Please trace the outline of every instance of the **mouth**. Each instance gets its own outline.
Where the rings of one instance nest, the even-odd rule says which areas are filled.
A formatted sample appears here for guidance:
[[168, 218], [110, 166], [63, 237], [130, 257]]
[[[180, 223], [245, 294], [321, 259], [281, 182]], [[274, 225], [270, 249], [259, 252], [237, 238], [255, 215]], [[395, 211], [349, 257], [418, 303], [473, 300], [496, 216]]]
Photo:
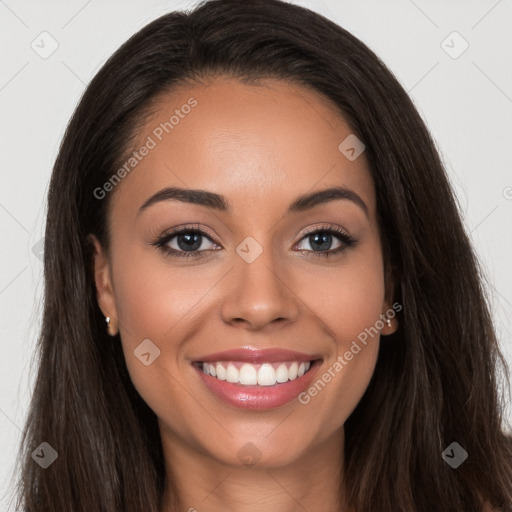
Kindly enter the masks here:
[[291, 351], [278, 349], [257, 350], [244, 348], [205, 356], [193, 361], [192, 365], [206, 387], [214, 396], [231, 405], [240, 408], [258, 410], [276, 408], [289, 403], [298, 397], [310, 384], [323, 359], [319, 357]]
[[192, 363], [205, 374], [222, 381], [243, 386], [272, 386], [285, 383], [301, 377], [310, 370], [311, 365], [315, 363], [315, 360], [304, 362], [297, 361], [277, 362], [265, 362], [261, 364], [254, 364], [238, 361], [196, 362]]

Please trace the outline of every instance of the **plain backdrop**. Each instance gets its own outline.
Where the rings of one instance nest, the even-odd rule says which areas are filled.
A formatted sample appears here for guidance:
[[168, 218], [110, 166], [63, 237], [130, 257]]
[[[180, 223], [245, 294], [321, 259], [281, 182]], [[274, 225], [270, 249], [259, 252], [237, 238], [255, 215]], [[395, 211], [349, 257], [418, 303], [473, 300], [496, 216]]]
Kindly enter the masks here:
[[[40, 323], [42, 284], [42, 267], [40, 245], [45, 221], [45, 199], [52, 167], [67, 123], [86, 85], [107, 59], [126, 39], [150, 21], [172, 10], [193, 8], [195, 1], [133, 0], [65, 0], [56, 1], [0, 0], [0, 226], [1, 232], [0, 265], [0, 511], [8, 510], [4, 496], [12, 485], [11, 477], [22, 426], [25, 420], [35, 372], [30, 370]], [[459, 201], [466, 226], [487, 275], [500, 343], [508, 361], [512, 366], [512, 171], [510, 150], [512, 138], [512, 0], [352, 0], [295, 1], [310, 8], [333, 20], [362, 40], [381, 57], [409, 93], [435, 138]]]

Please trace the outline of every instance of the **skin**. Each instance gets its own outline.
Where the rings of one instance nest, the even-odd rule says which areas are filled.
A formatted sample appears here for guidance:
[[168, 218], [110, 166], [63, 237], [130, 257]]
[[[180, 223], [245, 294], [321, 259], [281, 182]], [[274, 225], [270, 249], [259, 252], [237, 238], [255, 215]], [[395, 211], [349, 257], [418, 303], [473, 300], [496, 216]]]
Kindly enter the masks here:
[[[327, 512], [350, 511], [337, 491], [343, 478], [344, 424], [366, 390], [376, 363], [380, 336], [375, 336], [306, 406], [295, 400], [282, 407], [264, 411], [245, 411], [218, 400], [204, 385], [190, 363], [202, 355], [244, 346], [284, 348], [322, 356], [319, 378], [367, 327], [373, 326], [392, 304], [392, 290], [386, 284], [380, 238], [377, 225], [375, 191], [364, 154], [350, 162], [337, 147], [353, 131], [332, 104], [318, 93], [285, 82], [266, 80], [257, 85], [244, 85], [232, 78], [218, 77], [207, 83], [178, 89], [160, 98], [153, 115], [147, 118], [134, 148], [139, 148], [158, 125], [192, 96], [199, 104], [127, 175], [106, 200], [110, 200], [111, 247], [108, 255], [95, 238], [95, 277], [98, 301], [114, 332], [119, 329], [127, 366], [136, 389], [158, 417], [168, 475], [175, 479], [183, 510], [238, 512], [316, 510]], [[172, 258], [151, 244], [165, 231], [184, 224], [199, 224], [213, 239], [203, 238], [204, 258]], [[201, 205], [172, 201], [161, 201], [139, 212], [139, 208], [151, 195], [168, 186], [207, 190], [224, 195], [231, 205], [232, 213], [216, 211]], [[343, 228], [359, 241], [337, 256], [323, 257], [309, 244], [305, 229], [326, 226]], [[285, 217], [286, 209], [298, 196], [333, 186], [344, 186], [356, 192], [367, 205], [368, 213], [348, 199], [334, 200]], [[149, 366], [142, 365], [133, 352], [147, 337], [160, 348], [160, 356]], [[254, 238], [264, 250], [256, 260], [249, 264], [234, 251], [248, 235]], [[250, 441], [258, 449], [259, 461], [246, 468], [239, 454]], [[395, 319], [379, 333], [386, 336], [397, 329]], [[343, 244], [334, 236], [327, 251]], [[170, 512], [167, 487], [163, 511]], [[170, 244], [179, 251], [176, 236]]]

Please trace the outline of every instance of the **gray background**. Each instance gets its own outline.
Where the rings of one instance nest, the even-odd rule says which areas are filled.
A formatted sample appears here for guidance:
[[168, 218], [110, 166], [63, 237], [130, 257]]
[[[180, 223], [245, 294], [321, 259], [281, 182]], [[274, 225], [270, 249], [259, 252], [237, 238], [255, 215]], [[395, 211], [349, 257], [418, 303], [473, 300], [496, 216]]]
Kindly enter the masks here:
[[[45, 210], [44, 202], [53, 163], [66, 125], [86, 85], [108, 57], [132, 34], [150, 21], [169, 11], [194, 7], [195, 1], [127, 1], [74, 0], [48, 1], [0, 0], [0, 184], [0, 226], [1, 232], [0, 265], [0, 510], [8, 510], [5, 495], [12, 485], [12, 467], [27, 409], [34, 373], [30, 368], [40, 322], [42, 282], [42, 267], [38, 245], [43, 233]], [[347, 29], [373, 49], [390, 68], [409, 93], [428, 125], [439, 147], [460, 203], [467, 229], [479, 255], [487, 277], [500, 341], [508, 362], [512, 364], [512, 175], [510, 150], [512, 138], [511, 116], [512, 112], [512, 0], [447, 1], [434, 0], [295, 1], [318, 11]], [[49, 57], [53, 45], [59, 46]]]

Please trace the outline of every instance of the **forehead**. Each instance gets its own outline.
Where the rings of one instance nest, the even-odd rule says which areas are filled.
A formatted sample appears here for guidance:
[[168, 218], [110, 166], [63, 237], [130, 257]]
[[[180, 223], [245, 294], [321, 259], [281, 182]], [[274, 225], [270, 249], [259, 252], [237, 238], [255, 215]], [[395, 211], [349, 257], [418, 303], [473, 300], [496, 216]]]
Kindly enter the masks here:
[[153, 113], [147, 118], [137, 134], [136, 141], [123, 163], [128, 173], [116, 187], [113, 202], [128, 209], [139, 208], [150, 195], [163, 188], [172, 186], [206, 190], [227, 196], [233, 214], [239, 213], [249, 215], [286, 207], [299, 195], [333, 186], [344, 186], [357, 192], [368, 206], [370, 217], [375, 217], [375, 200], [373, 182], [368, 170], [364, 152], [354, 160], [349, 159], [338, 148], [346, 138], [353, 135], [350, 127], [340, 114], [335, 105], [318, 93], [299, 85], [271, 79], [262, 80], [258, 85], [246, 85], [233, 78], [218, 77], [206, 83], [178, 88], [159, 97], [153, 108]]

